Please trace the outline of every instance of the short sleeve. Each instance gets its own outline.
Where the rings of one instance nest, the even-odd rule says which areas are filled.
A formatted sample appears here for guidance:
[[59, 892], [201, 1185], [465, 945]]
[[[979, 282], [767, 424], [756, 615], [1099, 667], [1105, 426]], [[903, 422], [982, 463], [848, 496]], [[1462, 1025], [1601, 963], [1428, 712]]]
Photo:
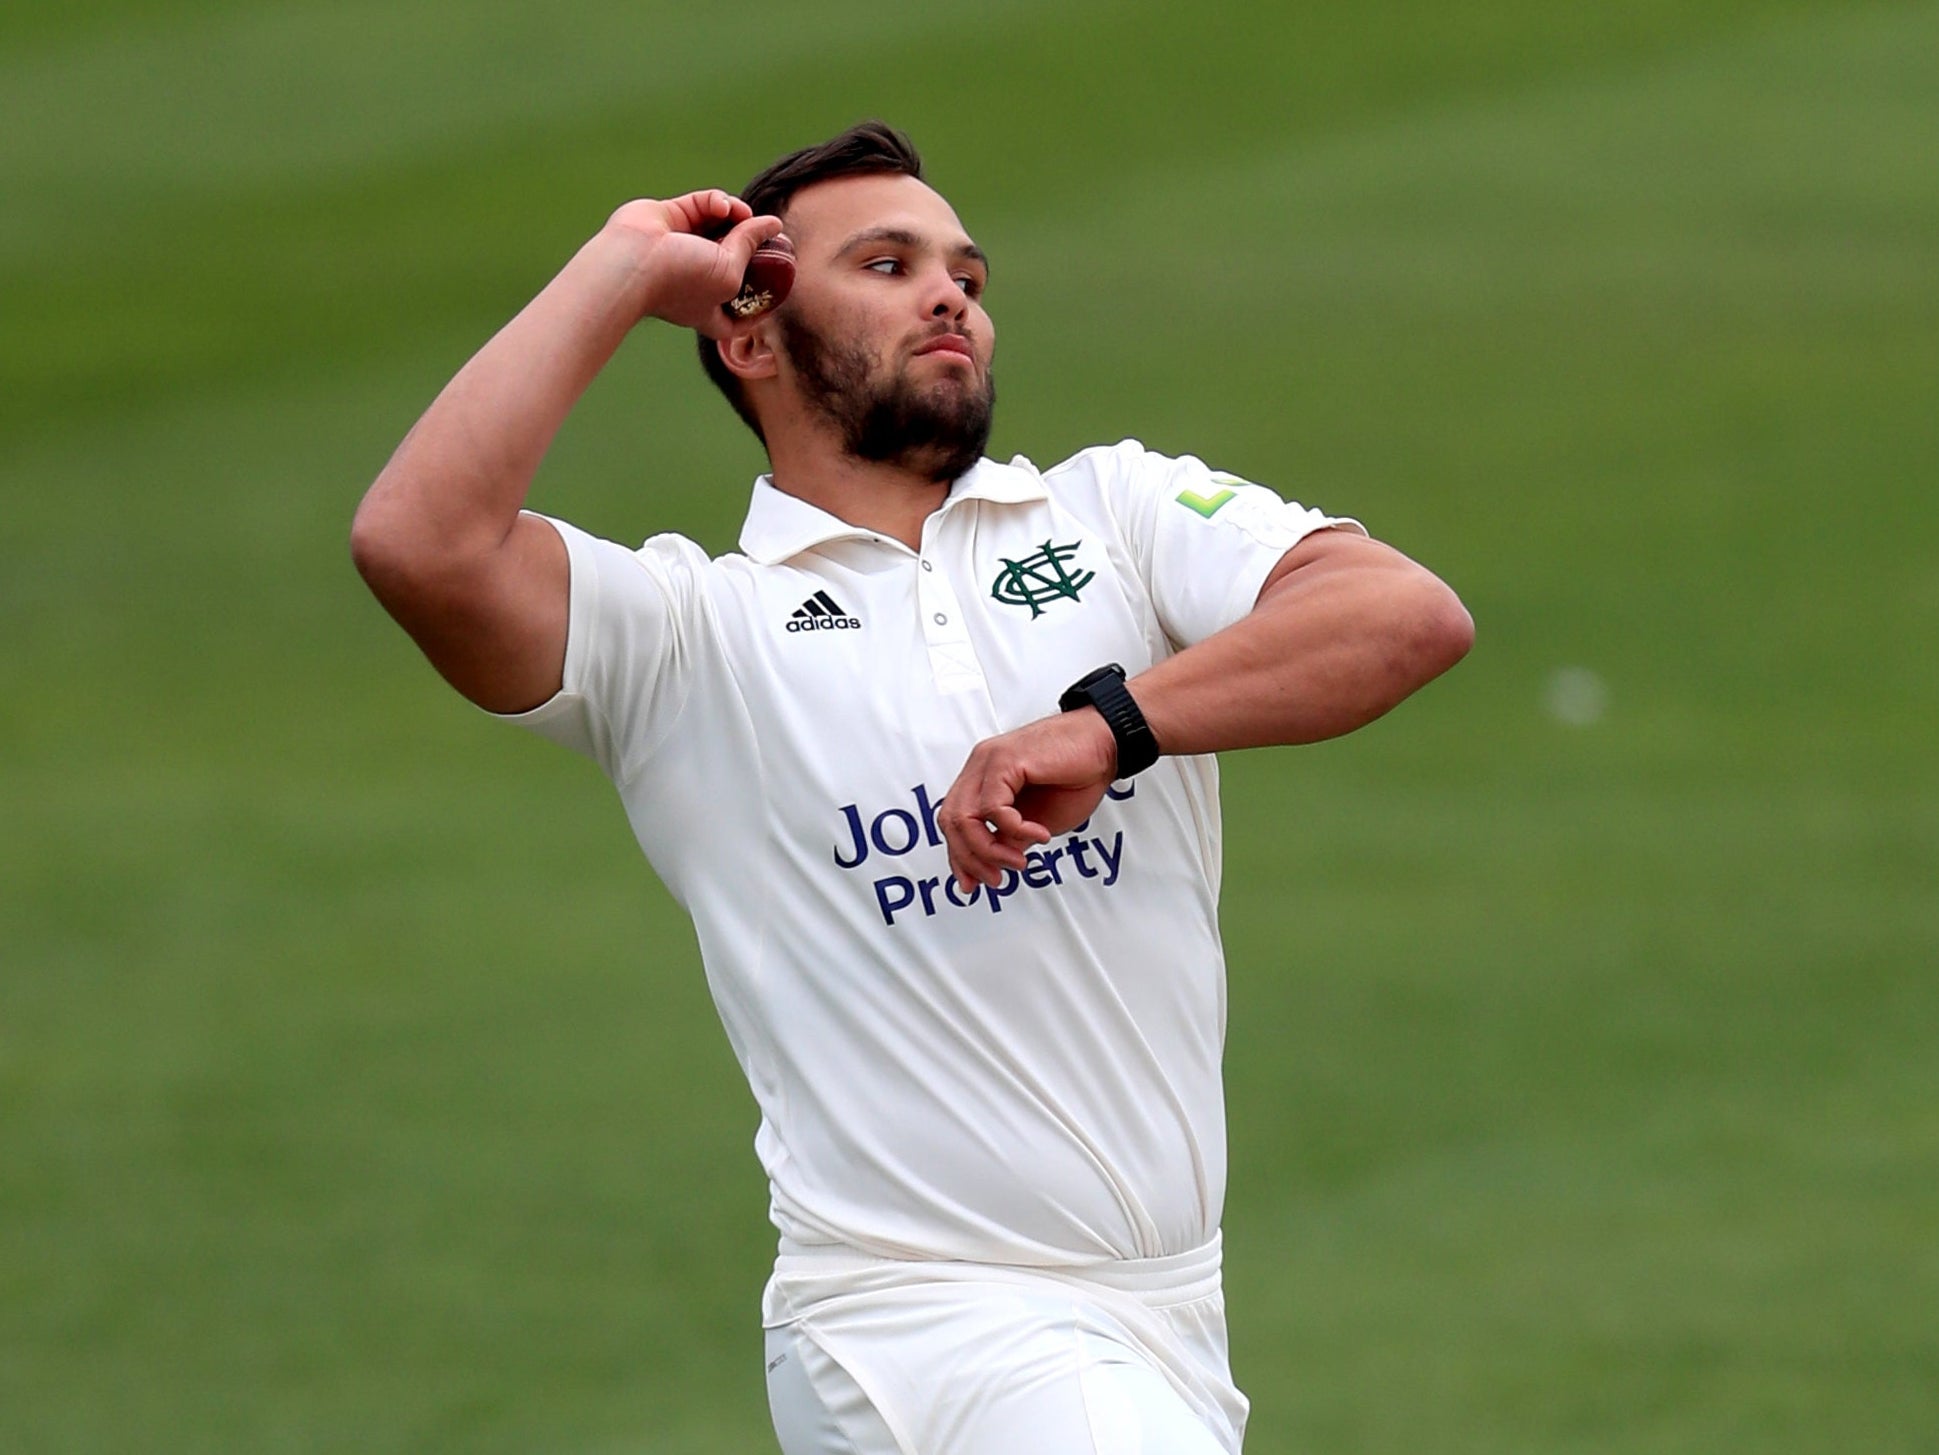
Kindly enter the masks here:
[[1271, 489], [1209, 466], [1191, 456], [1170, 457], [1147, 450], [1134, 440], [1085, 453], [1068, 463], [1093, 475], [1138, 567], [1165, 634], [1180, 647], [1202, 640], [1248, 615], [1268, 574], [1287, 551], [1315, 531], [1339, 528], [1367, 534], [1359, 522], [1284, 499]]
[[636, 550], [590, 535], [566, 522], [540, 516], [556, 529], [567, 547], [570, 576], [568, 633], [561, 691], [539, 707], [503, 718], [594, 759], [615, 783], [626, 783], [674, 727], [691, 691], [696, 664], [713, 638], [702, 580], [711, 563], [695, 542], [673, 535], [656, 536]]

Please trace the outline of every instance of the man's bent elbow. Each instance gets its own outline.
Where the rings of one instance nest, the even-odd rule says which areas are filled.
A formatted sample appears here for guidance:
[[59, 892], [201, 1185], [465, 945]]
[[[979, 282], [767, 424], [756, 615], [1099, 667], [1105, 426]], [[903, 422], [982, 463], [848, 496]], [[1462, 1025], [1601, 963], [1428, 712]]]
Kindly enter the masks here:
[[349, 535], [349, 543], [352, 560], [361, 575], [368, 581], [373, 570], [378, 568], [384, 548], [383, 531], [373, 520], [369, 498], [365, 497], [352, 519]]
[[401, 622], [418, 614], [422, 607], [470, 584], [467, 568], [477, 565], [477, 554], [460, 554], [428, 536], [422, 525], [375, 489], [363, 499], [352, 521], [349, 540], [351, 558], [361, 578], [381, 604]]
[[429, 512], [416, 495], [386, 472], [368, 489], [352, 518], [349, 543], [353, 563], [371, 590], [389, 607], [395, 594], [438, 590], [475, 567], [489, 555], [490, 535], [475, 528], [454, 534], [449, 518]]
[[1455, 592], [1437, 577], [1425, 571], [1410, 644], [1419, 681], [1423, 684], [1449, 670], [1466, 656], [1473, 646], [1475, 631], [1473, 618]]
[[388, 603], [387, 596], [395, 590], [405, 573], [406, 552], [401, 550], [397, 530], [384, 519], [384, 509], [367, 494], [352, 520], [349, 539], [351, 558], [359, 574], [379, 600]]

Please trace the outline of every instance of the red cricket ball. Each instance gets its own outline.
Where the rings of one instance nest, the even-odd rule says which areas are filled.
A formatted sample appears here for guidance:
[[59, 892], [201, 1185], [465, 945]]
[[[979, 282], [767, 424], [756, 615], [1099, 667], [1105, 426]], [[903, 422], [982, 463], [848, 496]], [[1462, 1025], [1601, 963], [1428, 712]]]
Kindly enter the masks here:
[[738, 296], [722, 306], [732, 317], [745, 320], [769, 311], [785, 300], [793, 285], [796, 273], [794, 247], [785, 236], [777, 235], [759, 245], [749, 261]]

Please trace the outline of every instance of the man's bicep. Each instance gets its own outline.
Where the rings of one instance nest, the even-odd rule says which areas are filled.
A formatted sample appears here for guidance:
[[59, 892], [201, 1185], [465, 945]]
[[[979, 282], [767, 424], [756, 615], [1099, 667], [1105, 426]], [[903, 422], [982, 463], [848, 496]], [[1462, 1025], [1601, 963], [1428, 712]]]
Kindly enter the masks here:
[[525, 712], [548, 701], [561, 690], [568, 634], [571, 581], [568, 551], [559, 531], [543, 517], [523, 512], [500, 547], [478, 558], [454, 564], [388, 592], [380, 588], [378, 595], [434, 666], [456, 690], [483, 709], [500, 714]]
[[1398, 550], [1370, 537], [1362, 528], [1355, 524], [1324, 527], [1314, 530], [1285, 551], [1270, 568], [1256, 595], [1255, 605], [1294, 582], [1295, 573], [1306, 571], [1309, 576], [1325, 570], [1344, 568], [1418, 570], [1418, 566]]
[[1331, 528], [1309, 536], [1284, 554], [1259, 590], [1255, 611], [1283, 612], [1321, 625], [1337, 650], [1356, 645], [1387, 668], [1389, 706], [1459, 661], [1473, 644], [1473, 620], [1455, 592], [1434, 573], [1395, 548], [1361, 534]]

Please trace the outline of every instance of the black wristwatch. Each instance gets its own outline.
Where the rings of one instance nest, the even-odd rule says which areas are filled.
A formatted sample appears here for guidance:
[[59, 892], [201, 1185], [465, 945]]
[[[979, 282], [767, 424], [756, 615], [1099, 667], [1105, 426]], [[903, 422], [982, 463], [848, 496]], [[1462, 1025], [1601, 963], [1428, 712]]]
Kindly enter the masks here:
[[1065, 691], [1059, 699], [1060, 710], [1067, 712], [1089, 706], [1098, 709], [1111, 731], [1117, 746], [1116, 780], [1126, 779], [1151, 766], [1160, 757], [1160, 749], [1141, 711], [1126, 686], [1126, 673], [1121, 665], [1112, 663], [1090, 672]]

